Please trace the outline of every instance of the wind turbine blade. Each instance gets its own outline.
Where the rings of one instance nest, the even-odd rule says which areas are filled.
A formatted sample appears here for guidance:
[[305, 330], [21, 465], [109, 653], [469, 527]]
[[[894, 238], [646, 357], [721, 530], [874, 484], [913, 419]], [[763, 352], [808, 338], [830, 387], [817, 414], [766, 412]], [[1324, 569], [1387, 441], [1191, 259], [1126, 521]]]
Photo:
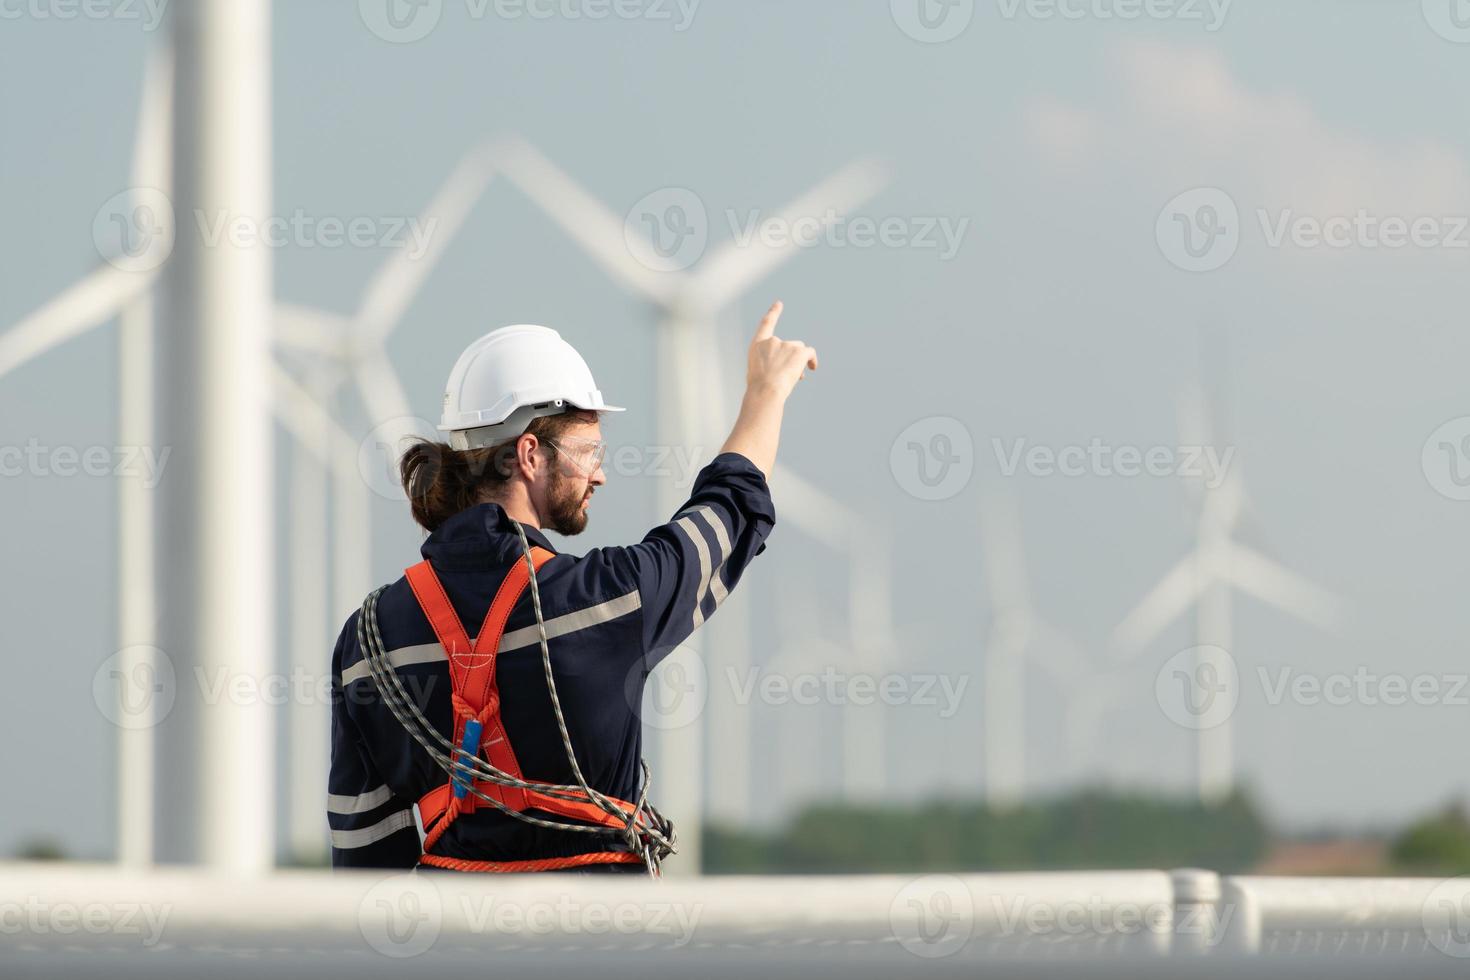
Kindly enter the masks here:
[[650, 268], [639, 261], [628, 248], [625, 236], [625, 221], [575, 182], [571, 177], [524, 140], [508, 139], [497, 144], [491, 152], [500, 170], [564, 231], [616, 282], [629, 291], [666, 307], [673, 301], [678, 278]]
[[407, 431], [412, 413], [407, 396], [397, 375], [385, 352], [379, 349], [364, 356], [358, 360], [353, 373], [361, 397], [374, 425], [402, 421]]
[[340, 359], [346, 356], [350, 345], [352, 322], [346, 317], [297, 305], [283, 303], [276, 306], [274, 321], [275, 341], [279, 347], [310, 353], [321, 354]]
[[1113, 644], [1124, 657], [1134, 656], [1157, 637], [1165, 628], [1199, 598], [1208, 584], [1209, 576], [1200, 574], [1192, 554], [1177, 564], [1143, 599], [1113, 631]]
[[364, 345], [380, 345], [397, 325], [437, 262], [469, 216], [494, 174], [485, 154], [479, 150], [465, 157], [442, 186], [418, 220], [424, 237], [422, 254], [418, 253], [407, 243], [393, 250], [368, 287], [363, 297], [358, 318], [357, 341]]
[[1219, 573], [1240, 590], [1325, 630], [1334, 630], [1341, 619], [1341, 603], [1337, 597], [1254, 550], [1232, 542], [1223, 558]]
[[[758, 233], [746, 245], [732, 239], [714, 252], [694, 273], [695, 293], [707, 308], [718, 309], [740, 295], [793, 255], [801, 245], [791, 236], [780, 246], [765, 245]], [[859, 160], [823, 181], [772, 217], [788, 229], [794, 229], [798, 222], [816, 220], [824, 229], [831, 221], [866, 203], [889, 183], [886, 168], [872, 160]]]
[[155, 272], [131, 272], [103, 265], [15, 325], [0, 338], [0, 378], [32, 359], [106, 321], [117, 315], [123, 306], [149, 288], [155, 280]]
[[138, 121], [133, 150], [131, 174], [134, 186], [144, 186], [162, 190], [171, 185], [172, 158], [171, 149], [173, 58], [172, 45], [165, 41], [155, 45], [149, 54], [146, 63]]
[[773, 468], [770, 481], [774, 499], [781, 501], [779, 505], [792, 521], [806, 533], [835, 551], [844, 552], [850, 547], [853, 531], [861, 525], [856, 514], [811, 483], [777, 462]]
[[332, 464], [334, 450], [341, 450], [345, 445], [356, 453], [356, 443], [308, 389], [278, 364], [272, 364], [272, 379], [276, 417], [295, 441], [328, 467]]

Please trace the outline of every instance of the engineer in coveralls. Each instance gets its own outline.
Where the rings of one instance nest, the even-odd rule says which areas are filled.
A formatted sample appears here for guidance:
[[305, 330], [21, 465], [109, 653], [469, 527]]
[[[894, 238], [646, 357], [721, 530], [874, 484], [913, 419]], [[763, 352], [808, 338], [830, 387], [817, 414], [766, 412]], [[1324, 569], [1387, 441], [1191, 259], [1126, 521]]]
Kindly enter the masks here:
[[[605, 481], [600, 413], [622, 410], [605, 404], [584, 361], [555, 331], [527, 325], [490, 332], [465, 351], [450, 377], [441, 427], [449, 444], [421, 441], [406, 451], [400, 469], [415, 520], [429, 532], [421, 553], [426, 565], [383, 589], [375, 607], [381, 652], [443, 739], [461, 738], [475, 711], [466, 709], [445, 648], [473, 642], [497, 592], [528, 559], [516, 522], [536, 556], [535, 578], [556, 692], [576, 762], [589, 787], [617, 801], [637, 801], [642, 790], [640, 690], [650, 671], [711, 616], [764, 544], [776, 518], [766, 479], [774, 463], [785, 401], [818, 356], [811, 347], [773, 334], [783, 308], [779, 302], [766, 313], [749, 348], [746, 387], [739, 414], [721, 451], [696, 477], [689, 500], [672, 519], [632, 546], [595, 549], [582, 556], [557, 553], [544, 531], [573, 536], [587, 527], [591, 497]], [[644, 871], [644, 861], [618, 841], [546, 825], [585, 822], [487, 784], [473, 784], [512, 803], [506, 808], [458, 799], [447, 769], [419, 745], [382, 700], [360, 643], [360, 610], [348, 618], [332, 654], [333, 699], [328, 811], [335, 867], [412, 868], [420, 864], [463, 871]], [[575, 782], [544, 671], [540, 636], [530, 591], [511, 600], [489, 668], [485, 747], [468, 749], [510, 762], [529, 783], [563, 785]], [[436, 825], [426, 848], [413, 816], [418, 802], [425, 826]], [[440, 626], [429, 621], [437, 602]]]

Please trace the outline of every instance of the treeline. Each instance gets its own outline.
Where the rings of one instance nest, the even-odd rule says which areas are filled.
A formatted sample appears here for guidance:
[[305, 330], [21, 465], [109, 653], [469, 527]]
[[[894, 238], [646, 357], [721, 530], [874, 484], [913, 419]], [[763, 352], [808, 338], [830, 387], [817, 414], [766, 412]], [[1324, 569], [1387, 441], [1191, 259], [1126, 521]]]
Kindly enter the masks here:
[[1272, 841], [1270, 831], [1254, 803], [1243, 791], [1214, 806], [1142, 794], [1089, 790], [996, 812], [979, 803], [938, 801], [916, 806], [857, 807], [824, 804], [805, 809], [786, 826], [770, 834], [710, 825], [703, 836], [705, 870], [709, 873], [809, 873], [1164, 868], [1196, 866], [1227, 872], [1246, 871], [1259, 861]]

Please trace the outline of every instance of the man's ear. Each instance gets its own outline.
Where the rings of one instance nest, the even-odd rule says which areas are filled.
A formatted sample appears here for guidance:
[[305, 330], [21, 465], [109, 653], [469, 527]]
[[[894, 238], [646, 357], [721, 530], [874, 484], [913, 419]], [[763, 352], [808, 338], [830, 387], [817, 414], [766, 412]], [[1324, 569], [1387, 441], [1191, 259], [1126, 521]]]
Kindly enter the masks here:
[[537, 452], [539, 441], [535, 435], [528, 433], [524, 433], [518, 439], [516, 445], [516, 467], [523, 477], [529, 482], [534, 478], [536, 468], [540, 461]]

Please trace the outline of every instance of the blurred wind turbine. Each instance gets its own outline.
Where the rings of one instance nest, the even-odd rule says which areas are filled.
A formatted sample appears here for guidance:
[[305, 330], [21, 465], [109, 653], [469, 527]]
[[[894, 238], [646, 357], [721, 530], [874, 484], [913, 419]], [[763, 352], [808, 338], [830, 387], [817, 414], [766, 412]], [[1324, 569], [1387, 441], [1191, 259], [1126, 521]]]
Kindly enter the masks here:
[[[1193, 684], [1214, 686], [1217, 679], [1233, 676], [1227, 659], [1233, 648], [1232, 595], [1237, 590], [1325, 630], [1332, 631], [1340, 620], [1340, 603], [1335, 596], [1234, 538], [1246, 499], [1238, 460], [1232, 459], [1217, 487], [1202, 483], [1198, 488], [1200, 503], [1195, 545], [1113, 630], [1113, 646], [1122, 658], [1134, 658], [1192, 605], [1196, 608]], [[1198, 797], [1206, 804], [1222, 801], [1233, 790], [1234, 769], [1231, 721], [1228, 714], [1216, 725], [1198, 727], [1196, 772]], [[1214, 447], [1213, 413], [1204, 391], [1195, 385], [1183, 402], [1180, 413], [1182, 446]]]
[[[616, 284], [651, 303], [659, 312], [658, 438], [661, 445], [699, 448], [716, 438], [709, 404], [723, 405], [722, 373], [708, 362], [718, 347], [718, 313], [793, 255], [797, 245], [768, 246], [758, 234], [748, 246], [729, 241], [691, 271], [663, 271], [637, 257], [625, 222], [526, 141], [512, 138], [499, 142], [492, 151], [499, 169], [574, 240]], [[680, 839], [683, 857], [675, 873], [696, 873], [699, 866], [698, 841], [703, 808], [703, 747], [699, 732], [684, 729], [659, 733], [659, 757], [663, 773], [663, 809], [687, 829]], [[831, 176], [779, 213], [789, 225], [802, 218], [840, 214], [865, 203], [888, 182], [883, 169], [872, 161], [860, 161]], [[749, 783], [732, 774], [749, 766], [747, 727], [739, 737], [712, 740], [712, 769], [738, 786]], [[797, 525], [829, 525], [827, 516], [784, 498], [783, 508]], [[681, 487], [665, 482], [659, 485], [659, 514], [670, 516], [683, 501]], [[804, 484], [778, 464], [771, 483]], [[729, 650], [728, 657], [738, 669], [749, 664], [748, 651]], [[748, 788], [743, 799], [733, 800], [737, 819], [749, 813]], [[727, 652], [721, 639], [711, 638], [724, 660]], [[748, 636], [743, 626], [732, 633], [733, 637]]]
[[984, 661], [985, 796], [991, 809], [1010, 809], [1023, 803], [1025, 791], [1025, 700], [1027, 659], [1035, 663], [1067, 694], [1068, 753], [1077, 761], [1083, 779], [1087, 769], [1075, 758], [1111, 696], [1108, 689], [1080, 649], [1064, 633], [1038, 616], [1032, 603], [1022, 540], [1021, 523], [1015, 500], [1009, 493], [992, 490], [983, 493], [980, 500], [981, 552], [993, 618]]
[[[279, 370], [275, 376], [278, 399], [290, 407], [280, 417], [295, 437], [290, 523], [303, 534], [293, 537], [293, 570], [306, 589], [293, 591], [291, 635], [294, 661], [316, 675], [324, 661], [323, 632], [329, 644], [333, 634], [320, 623], [328, 597], [317, 593], [305, 568], [318, 569], [323, 580], [324, 526], [319, 519], [329, 473], [333, 512], [331, 609], [334, 622], [354, 612], [372, 586], [371, 488], [360, 471], [361, 446], [338, 423], [340, 387], [351, 381], [381, 440], [372, 462], [391, 467], [415, 430], [410, 403], [385, 346], [440, 258], [468, 218], [494, 176], [484, 153], [476, 151], [463, 158], [428, 204], [419, 222], [427, 230], [426, 249], [417, 257], [401, 247], [389, 254], [363, 293], [358, 311], [349, 317], [291, 303], [277, 306], [277, 343], [310, 360], [304, 383]], [[310, 854], [326, 846], [324, 799], [329, 752], [315, 750], [329, 729], [328, 706], [293, 702], [290, 727], [313, 751], [291, 753], [289, 840], [297, 854]]]

